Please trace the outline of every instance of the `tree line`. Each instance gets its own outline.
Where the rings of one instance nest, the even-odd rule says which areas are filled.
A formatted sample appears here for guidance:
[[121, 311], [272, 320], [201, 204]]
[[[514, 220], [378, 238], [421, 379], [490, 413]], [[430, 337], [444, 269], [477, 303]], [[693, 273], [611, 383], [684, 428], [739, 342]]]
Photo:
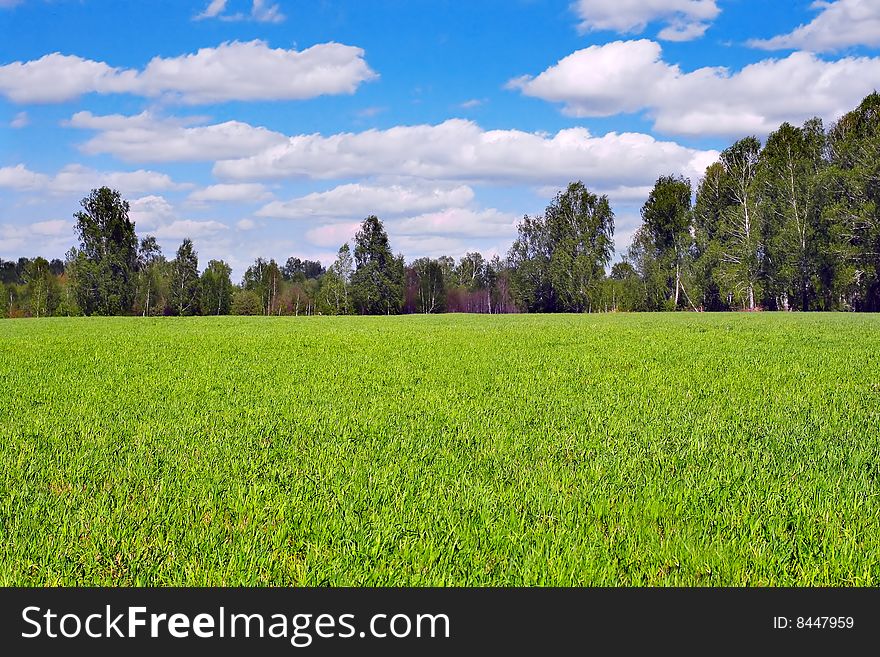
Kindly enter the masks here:
[[408, 264], [393, 252], [381, 219], [371, 215], [363, 221], [351, 247], [343, 243], [332, 265], [291, 257], [283, 265], [258, 257], [237, 285], [231, 281], [231, 267], [222, 260], [211, 260], [201, 272], [193, 241], [185, 238], [171, 261], [164, 257], [154, 236], [137, 237], [127, 202], [114, 189], [94, 189], [74, 216], [79, 245], [68, 252], [64, 261], [39, 258], [0, 262], [0, 316], [95, 315], [247, 315], [565, 312], [692, 310], [813, 310], [880, 311], [880, 94], [874, 93], [827, 130], [817, 117], [798, 127], [785, 123], [762, 143], [755, 137], [742, 138], [721, 153], [694, 190], [689, 179], [671, 174], [659, 177], [641, 210], [642, 223], [620, 261], [613, 264], [614, 213], [607, 197], [594, 194], [580, 181], [559, 192], [541, 215], [523, 217], [507, 256], [488, 259], [476, 252], [460, 257], [420, 258]]
[[422, 258], [406, 265], [403, 256], [393, 254], [385, 227], [376, 215], [365, 218], [353, 240], [353, 251], [347, 242], [339, 248], [335, 261], [326, 269], [320, 262], [290, 256], [282, 266], [273, 259], [258, 258], [246, 270], [239, 284], [232, 283], [232, 267], [222, 260], [210, 260], [202, 270], [193, 240], [184, 238], [172, 259], [165, 258], [154, 235], [138, 238], [129, 215], [129, 203], [115, 190], [105, 187], [93, 190], [81, 203], [82, 209], [74, 215], [79, 245], [69, 250], [64, 261], [21, 258], [17, 262], [0, 260], [0, 316], [143, 315], [323, 315], [464, 312], [498, 313], [516, 311], [510, 296], [506, 265], [497, 257], [488, 260], [478, 253], [468, 253], [456, 262], [452, 257]]

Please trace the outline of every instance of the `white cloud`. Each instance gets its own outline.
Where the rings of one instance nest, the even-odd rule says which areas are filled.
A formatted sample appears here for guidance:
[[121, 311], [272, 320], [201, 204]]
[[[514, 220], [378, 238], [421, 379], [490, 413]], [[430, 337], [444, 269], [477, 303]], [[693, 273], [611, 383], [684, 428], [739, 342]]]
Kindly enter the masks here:
[[260, 127], [253, 127], [243, 122], [231, 121], [213, 125], [189, 126], [190, 121], [155, 117], [148, 112], [133, 116], [112, 115], [97, 116], [87, 112], [78, 112], [65, 124], [72, 127], [98, 131], [97, 135], [80, 146], [83, 152], [90, 154], [110, 154], [129, 162], [205, 161], [246, 156], [258, 153], [269, 147], [287, 141], [285, 136]]
[[266, 0], [253, 0], [251, 12], [251, 16], [255, 21], [269, 23], [279, 23], [284, 21], [286, 17], [281, 11], [277, 4], [271, 3], [267, 3]]
[[145, 170], [126, 172], [102, 172], [77, 164], [67, 165], [53, 176], [31, 171], [22, 164], [0, 168], [0, 186], [24, 192], [37, 191], [47, 191], [54, 194], [79, 193], [86, 194], [90, 189], [105, 186], [120, 190], [123, 194], [159, 190], [181, 189], [188, 186], [175, 183], [167, 174]]
[[154, 232], [155, 236], [159, 239], [177, 239], [181, 240], [187, 238], [194, 239], [205, 237], [211, 237], [228, 230], [228, 226], [220, 222], [209, 220], [175, 220], [169, 224], [158, 227]]
[[257, 227], [257, 223], [254, 220], [247, 218], [240, 220], [235, 224], [237, 228], [242, 231], [248, 231], [252, 230]]
[[239, 100], [301, 100], [324, 95], [353, 94], [361, 83], [375, 79], [377, 75], [365, 62], [363, 49], [336, 43], [318, 44], [302, 51], [270, 48], [264, 41], [256, 40], [248, 42], [226, 42], [215, 48], [203, 48], [192, 54], [169, 58], [155, 57], [142, 71], [114, 68], [105, 63], [57, 53], [27, 62], [14, 62], [0, 67], [0, 94], [17, 103], [47, 103], [68, 101], [88, 93], [129, 93], [149, 97], [167, 96], [188, 104], [197, 104]]
[[228, 0], [211, 0], [203, 12], [196, 16], [195, 20], [215, 18], [225, 21], [237, 21], [250, 20], [267, 23], [281, 23], [287, 18], [281, 11], [277, 4], [269, 3], [264, 0], [253, 0], [249, 14], [237, 13], [231, 14], [225, 13]]
[[671, 134], [720, 135], [767, 134], [784, 121], [799, 122], [816, 115], [826, 119], [837, 119], [880, 84], [880, 58], [848, 57], [833, 61], [824, 61], [809, 53], [797, 52], [783, 59], [770, 59], [751, 64], [736, 72], [722, 67], [703, 68], [687, 73], [663, 60], [660, 45], [648, 40], [616, 42], [577, 51], [535, 77], [525, 76], [512, 80], [508, 86], [520, 90], [523, 94], [563, 104], [565, 114], [580, 117], [598, 117], [645, 110], [654, 120], [656, 129]]
[[360, 222], [348, 222], [344, 223], [328, 224], [311, 229], [306, 232], [306, 239], [311, 243], [316, 246], [328, 248], [335, 248], [353, 239], [360, 226]]
[[661, 39], [676, 41], [690, 40], [701, 37], [720, 11], [715, 0], [576, 0], [571, 6], [581, 20], [578, 27], [581, 32], [600, 30], [609, 30], [621, 33], [639, 33], [644, 31], [649, 23], [660, 21], [666, 25], [659, 35]]
[[227, 0], [211, 0], [210, 2], [203, 12], [195, 17], [197, 20], [217, 17], [225, 11]]
[[441, 211], [424, 214], [398, 221], [389, 223], [389, 231], [395, 235], [419, 237], [428, 235], [452, 237], [457, 236], [479, 238], [510, 237], [515, 236], [517, 223], [521, 216], [501, 212], [496, 209], [475, 210], [467, 208], [449, 208]]
[[27, 62], [14, 62], [0, 67], [0, 93], [15, 103], [56, 103], [71, 100], [85, 93], [93, 92], [103, 94], [128, 92], [137, 87], [138, 81], [136, 72], [112, 67], [102, 62], [87, 60], [77, 56], [55, 53]]
[[384, 186], [356, 183], [338, 186], [328, 191], [312, 193], [286, 202], [277, 201], [266, 205], [257, 212], [257, 216], [289, 219], [328, 218], [359, 218], [371, 214], [396, 216], [416, 212], [425, 212], [451, 207], [461, 207], [471, 203], [475, 194], [470, 187], [462, 185], [453, 187], [440, 185], [394, 185]]
[[360, 84], [377, 77], [363, 58], [364, 52], [361, 48], [335, 43], [319, 44], [301, 51], [270, 48], [264, 41], [224, 43], [215, 48], [204, 48], [193, 54], [170, 58], [154, 58], [138, 77], [145, 95], [177, 94], [183, 102], [191, 104], [210, 103], [232, 100], [301, 100], [323, 95], [352, 94]]
[[173, 221], [175, 213], [173, 207], [164, 197], [156, 195], [150, 195], [130, 201], [129, 218], [134, 221], [138, 230], [151, 230]]
[[28, 250], [34, 255], [42, 253], [46, 257], [61, 253], [68, 248], [74, 237], [73, 224], [72, 220], [55, 220], [39, 221], [27, 224], [0, 224], [0, 256], [16, 258], [24, 255], [23, 251]]
[[59, 237], [69, 234], [72, 230], [72, 222], [64, 220], [50, 220], [31, 224], [30, 229], [36, 236], [51, 237]]
[[212, 220], [203, 220], [181, 219], [178, 215], [177, 211], [163, 196], [150, 195], [131, 200], [129, 215], [130, 219], [135, 222], [137, 230], [141, 232], [148, 232], [160, 239], [176, 239], [210, 237], [220, 234], [228, 230], [228, 226], [220, 222]]
[[789, 33], [764, 40], [758, 39], [751, 40], [748, 44], [754, 47], [770, 50], [799, 49], [820, 52], [834, 51], [852, 46], [880, 47], [880, 4], [875, 0], [834, 0], [828, 1], [818, 0], [812, 3], [811, 8], [820, 12], [811, 22], [801, 25]]
[[180, 189], [189, 186], [175, 183], [167, 174], [148, 170], [141, 170], [126, 172], [102, 172], [80, 165], [67, 165], [52, 180], [49, 185], [50, 192], [59, 193], [65, 193], [72, 192], [86, 194], [90, 189], [105, 186], [119, 190], [123, 195], [138, 192]]
[[370, 130], [359, 133], [343, 133], [325, 137], [317, 134], [296, 136], [255, 156], [218, 162], [214, 167], [215, 174], [224, 179], [251, 180], [304, 177], [332, 179], [387, 175], [451, 181], [456, 180], [503, 183], [563, 184], [580, 178], [592, 187], [651, 184], [662, 171], [698, 177], [717, 156], [716, 152], [691, 149], [672, 142], [659, 141], [648, 135], [633, 133], [611, 133], [598, 137], [581, 127], [562, 130], [553, 135], [512, 130], [485, 131], [471, 121], [455, 119], [436, 125], [399, 126], [386, 130]]
[[0, 168], [0, 187], [23, 191], [27, 191], [41, 189], [47, 186], [50, 177], [45, 175], [31, 171], [22, 164]]
[[16, 114], [10, 123], [9, 126], [14, 129], [20, 129], [25, 127], [30, 124], [28, 113], [23, 111]]
[[189, 195], [188, 200], [197, 203], [219, 202], [240, 203], [259, 201], [269, 198], [271, 194], [264, 185], [257, 183], [240, 183], [236, 184], [221, 184], [213, 185], [194, 191]]

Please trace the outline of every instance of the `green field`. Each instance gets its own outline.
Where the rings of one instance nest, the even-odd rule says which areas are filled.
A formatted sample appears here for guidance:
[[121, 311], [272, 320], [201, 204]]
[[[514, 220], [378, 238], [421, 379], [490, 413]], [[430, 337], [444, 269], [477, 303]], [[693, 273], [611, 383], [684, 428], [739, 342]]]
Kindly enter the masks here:
[[880, 585], [880, 317], [861, 315], [681, 315], [477, 316], [342, 318], [41, 319], [0, 321], [0, 585]]

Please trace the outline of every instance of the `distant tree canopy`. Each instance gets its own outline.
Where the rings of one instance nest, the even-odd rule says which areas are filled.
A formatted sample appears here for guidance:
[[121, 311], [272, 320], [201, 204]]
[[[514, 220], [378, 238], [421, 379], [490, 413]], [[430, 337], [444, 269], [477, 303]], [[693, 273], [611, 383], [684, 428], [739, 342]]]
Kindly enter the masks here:
[[118, 191], [103, 187], [94, 191], [81, 201], [82, 210], [74, 215], [76, 220], [75, 228], [81, 244], [69, 254], [68, 265], [72, 270], [77, 301], [84, 314], [113, 315], [127, 314], [133, 305], [136, 287], [137, 255], [138, 244], [134, 224], [129, 218], [129, 203], [123, 199]]
[[156, 238], [147, 234], [139, 243], [127, 204], [118, 191], [103, 187], [91, 191], [74, 217], [79, 244], [68, 252], [65, 262], [37, 257], [0, 262], [0, 316], [248, 314], [252, 315], [375, 314], [462, 312], [477, 313], [708, 310], [880, 311], [880, 94], [874, 93], [826, 130], [819, 118], [798, 127], [785, 122], [762, 143], [749, 135], [724, 150], [694, 187], [689, 179], [673, 174], [659, 175], [641, 210], [642, 222], [619, 261], [612, 263], [615, 217], [607, 197], [593, 193], [580, 181], [559, 192], [541, 215], [523, 217], [506, 257], [470, 251], [458, 257], [421, 257], [408, 264], [394, 252], [383, 222], [373, 214], [364, 219], [352, 242], [341, 245], [335, 260], [326, 270], [320, 262], [291, 256], [281, 267], [274, 259], [256, 258], [235, 286], [230, 265], [213, 259], [200, 274], [194, 243], [186, 238], [170, 262], [163, 256]]
[[519, 235], [510, 250], [509, 258], [513, 271], [513, 283], [514, 297], [521, 306], [531, 312], [587, 312], [598, 306], [606, 267], [610, 262], [613, 251], [614, 216], [607, 197], [593, 194], [580, 182], [570, 184], [565, 192], [560, 192], [545, 211], [543, 216], [525, 217], [519, 226]]
[[381, 221], [376, 216], [372, 215], [365, 218], [354, 239], [355, 244], [354, 255], [355, 268], [351, 278], [351, 285], [353, 302], [359, 314], [369, 315], [386, 314], [397, 314], [401, 312], [404, 299], [405, 270], [402, 256], [396, 257], [392, 254], [388, 236]]

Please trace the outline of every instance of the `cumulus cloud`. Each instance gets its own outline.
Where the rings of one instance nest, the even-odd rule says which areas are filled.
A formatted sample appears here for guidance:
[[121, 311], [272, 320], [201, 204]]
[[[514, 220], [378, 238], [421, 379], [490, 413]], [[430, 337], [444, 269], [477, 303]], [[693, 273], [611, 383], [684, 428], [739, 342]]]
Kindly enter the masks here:
[[232, 203], [243, 203], [259, 201], [269, 198], [271, 194], [264, 185], [257, 183], [238, 183], [236, 184], [221, 184], [213, 185], [194, 191], [189, 195], [188, 200], [195, 203], [223, 202]]
[[152, 232], [158, 239], [174, 239], [181, 240], [186, 238], [195, 239], [203, 237], [214, 236], [228, 230], [228, 226], [220, 222], [211, 220], [175, 220], [169, 224], [160, 226]]
[[390, 230], [397, 235], [406, 236], [417, 236], [432, 235], [436, 236], [485, 238], [510, 237], [516, 235], [516, 224], [521, 217], [494, 209], [477, 210], [466, 208], [449, 208], [441, 211], [423, 214], [391, 223]]
[[64, 220], [50, 220], [48, 221], [36, 222], [30, 225], [30, 229], [36, 236], [57, 237], [68, 234], [71, 230], [71, 222]]
[[364, 52], [361, 48], [335, 43], [319, 44], [301, 51], [270, 48], [264, 41], [224, 43], [215, 48], [204, 48], [193, 54], [170, 58], [154, 58], [138, 77], [145, 95], [177, 94], [184, 103], [194, 104], [220, 102], [231, 100], [300, 100], [324, 95], [353, 94], [360, 84], [377, 77], [364, 60]]
[[14, 62], [0, 67], [0, 93], [15, 103], [56, 103], [70, 100], [90, 92], [102, 94], [131, 92], [139, 84], [136, 72], [112, 67], [102, 62], [87, 60], [77, 56], [55, 53], [27, 62]]
[[331, 218], [358, 218], [373, 213], [383, 216], [394, 216], [416, 212], [425, 212], [452, 207], [461, 207], [471, 203], [474, 197], [474, 191], [468, 186], [443, 186], [423, 184], [397, 185], [384, 186], [357, 183], [338, 186], [328, 191], [312, 193], [289, 201], [276, 201], [266, 205], [257, 212], [257, 216], [287, 219]]
[[287, 141], [285, 136], [260, 127], [253, 127], [245, 123], [233, 121], [210, 125], [191, 126], [192, 120], [186, 120], [156, 117], [147, 112], [132, 116], [115, 115], [97, 116], [85, 111], [76, 113], [66, 124], [71, 127], [98, 131], [97, 135], [81, 145], [81, 151], [90, 154], [109, 154], [129, 162], [208, 161], [246, 156], [258, 153], [269, 147]]
[[48, 220], [25, 224], [0, 224], [0, 257], [21, 257], [23, 249], [32, 248], [37, 243], [42, 254], [60, 253], [69, 245], [74, 233], [72, 220]]
[[138, 230], [147, 232], [161, 239], [176, 239], [208, 237], [215, 236], [229, 230], [226, 224], [212, 220], [197, 220], [180, 218], [176, 209], [163, 196], [155, 195], [149, 195], [130, 201], [129, 218], [134, 221]]
[[96, 187], [105, 186], [120, 190], [123, 194], [127, 193], [160, 190], [182, 189], [189, 185], [175, 183], [167, 174], [146, 170], [141, 170], [126, 172], [102, 172], [77, 164], [67, 165], [53, 176], [32, 171], [22, 164], [0, 168], [0, 186], [22, 192], [39, 191], [46, 191], [54, 194], [81, 193], [85, 194], [88, 190]]
[[564, 113], [578, 117], [598, 117], [645, 110], [654, 120], [656, 129], [669, 134], [718, 135], [767, 134], [784, 121], [799, 122], [816, 115], [828, 119], [838, 118], [880, 84], [880, 58], [852, 57], [827, 62], [807, 52], [796, 52], [783, 59], [770, 59], [751, 64], [736, 72], [722, 67], [708, 67], [688, 72], [664, 61], [660, 45], [648, 40], [616, 42], [580, 50], [568, 56], [535, 77], [525, 76], [512, 80], [508, 85], [526, 95], [564, 104]]
[[164, 197], [157, 195], [148, 195], [130, 201], [129, 218], [134, 221], [138, 230], [148, 230], [155, 229], [164, 224], [170, 223], [174, 218], [174, 210], [172, 206]]
[[14, 166], [0, 167], [0, 188], [8, 188], [20, 191], [30, 191], [45, 188], [49, 180], [49, 176], [31, 171], [22, 164], [19, 164]]
[[0, 67], [0, 93], [16, 103], [47, 103], [68, 101], [88, 93], [128, 93], [149, 97], [170, 97], [186, 104], [199, 104], [230, 101], [300, 100], [325, 95], [352, 94], [364, 82], [375, 79], [377, 75], [365, 62], [363, 49], [336, 43], [318, 44], [304, 50], [271, 48], [263, 41], [255, 40], [248, 42], [226, 42], [214, 48], [203, 48], [192, 54], [151, 60], [143, 70], [122, 69], [76, 56], [53, 53], [28, 62], [14, 62]]
[[446, 181], [462, 180], [501, 183], [563, 184], [579, 177], [593, 186], [612, 185], [642, 185], [651, 183], [660, 172], [675, 172], [693, 176], [700, 175], [717, 156], [717, 152], [687, 148], [673, 142], [659, 141], [648, 135], [633, 133], [609, 133], [600, 137], [581, 127], [562, 130], [553, 135], [512, 130], [485, 131], [472, 121], [453, 119], [437, 125], [400, 126], [389, 129], [323, 136], [318, 134], [296, 136], [255, 156], [218, 162], [213, 169], [218, 177], [235, 180], [251, 180], [305, 177], [324, 179], [337, 179], [387, 175]]
[[600, 30], [609, 30], [621, 33], [642, 33], [650, 22], [662, 22], [664, 27], [659, 34], [659, 38], [672, 41], [685, 41], [701, 37], [720, 11], [715, 0], [576, 0], [571, 6], [580, 19], [578, 27], [581, 32]]
[[748, 44], [754, 47], [769, 50], [799, 49], [817, 52], [829, 52], [853, 46], [862, 46], [875, 47], [880, 46], [880, 4], [875, 0], [836, 0], [828, 1], [818, 0], [812, 3], [811, 8], [820, 12], [811, 22], [801, 25], [791, 32], [765, 40], [757, 39], [751, 40]]

